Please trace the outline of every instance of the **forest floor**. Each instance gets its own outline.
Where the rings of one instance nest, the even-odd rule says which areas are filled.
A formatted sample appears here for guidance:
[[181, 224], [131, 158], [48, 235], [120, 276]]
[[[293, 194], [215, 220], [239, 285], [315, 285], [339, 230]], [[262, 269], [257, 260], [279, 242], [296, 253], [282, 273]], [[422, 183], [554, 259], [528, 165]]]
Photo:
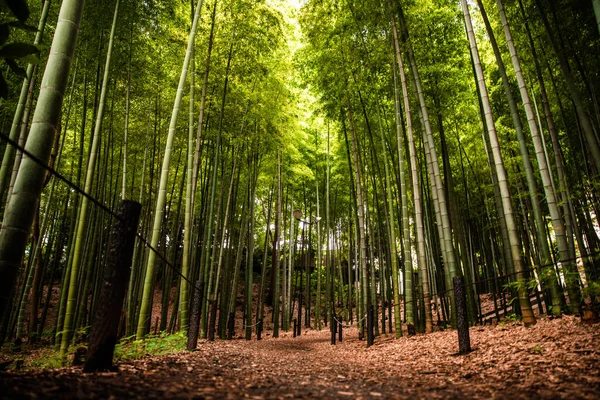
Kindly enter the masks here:
[[457, 355], [457, 333], [453, 330], [396, 339], [390, 334], [377, 337], [373, 346], [367, 349], [365, 341], [358, 340], [356, 328], [344, 329], [344, 341], [330, 346], [329, 331], [307, 330], [294, 339], [288, 332], [275, 340], [265, 333], [262, 340], [200, 341], [198, 350], [123, 362], [118, 365], [118, 372], [83, 374], [79, 366], [52, 370], [0, 373], [0, 399], [23, 398], [256, 398], [341, 398], [345, 399], [382, 398], [600, 398], [600, 324], [583, 325], [578, 318], [566, 316], [559, 319], [540, 319], [537, 325], [527, 328], [516, 322], [491, 326], [470, 328], [473, 352], [462, 356]]

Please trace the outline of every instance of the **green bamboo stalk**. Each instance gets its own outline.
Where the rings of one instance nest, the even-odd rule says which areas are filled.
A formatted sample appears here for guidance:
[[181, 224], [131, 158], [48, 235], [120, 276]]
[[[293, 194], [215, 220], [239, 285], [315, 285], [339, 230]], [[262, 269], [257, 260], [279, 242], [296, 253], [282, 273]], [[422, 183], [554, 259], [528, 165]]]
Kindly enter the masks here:
[[[47, 164], [49, 159], [52, 145], [59, 121], [64, 94], [67, 84], [69, 71], [77, 37], [78, 30], [83, 10], [83, 0], [63, 0], [56, 29], [33, 118], [32, 126], [25, 149]], [[0, 320], [8, 311], [8, 307], [31, 227], [35, 208], [42, 189], [47, 171], [27, 156], [22, 162], [17, 176], [13, 193], [8, 202], [0, 232], [0, 274], [3, 278], [0, 284]]]
[[279, 337], [279, 322], [280, 300], [280, 239], [279, 237], [281, 229], [282, 207], [281, 208], [282, 196], [281, 158], [281, 152], [278, 152], [277, 159], [277, 199], [275, 225], [275, 229], [273, 237], [272, 256], [271, 268], [274, 275], [274, 279], [275, 285], [273, 293], [273, 337]]
[[245, 340], [251, 340], [253, 324], [252, 309], [253, 281], [254, 230], [255, 224], [255, 217], [254, 213], [256, 190], [256, 182], [258, 177], [257, 164], [255, 161], [250, 169], [251, 165], [249, 165], [249, 179], [252, 179], [249, 192], [249, 229], [247, 253], [247, 260], [245, 272], [245, 314], [246, 318], [245, 335]]
[[466, 0], [461, 0], [461, 4], [463, 11], [468, 39], [475, 69], [478, 90], [479, 90], [485, 115], [485, 119], [494, 162], [498, 177], [498, 183], [500, 187], [502, 202], [510, 243], [512, 259], [517, 275], [519, 302], [521, 308], [523, 323], [527, 326], [535, 324], [536, 320], [532, 310], [524, 277], [524, 267], [517, 233], [515, 220], [513, 212], [506, 172], [500, 151], [499, 145], [489, 99], [483, 73], [468, 7]]
[[[353, 161], [355, 172], [356, 197], [358, 221], [358, 226], [360, 249], [360, 256], [361, 284], [362, 312], [366, 315], [368, 307], [370, 303], [369, 288], [369, 278], [367, 260], [365, 224], [363, 191], [361, 175], [361, 168], [359, 160], [357, 136], [355, 129], [353, 113], [349, 97], [347, 99], [347, 105], [350, 129], [352, 146]], [[367, 330], [371, 328], [367, 325]], [[363, 328], [366, 325], [362, 323]], [[363, 317], [361, 314], [359, 318]]]
[[[151, 244], [153, 248], [157, 247], [160, 237], [166, 199], [166, 190], [168, 179], [173, 143], [175, 135], [177, 122], [184, 89], [192, 54], [199, 18], [203, 3], [203, 0], [198, 0], [190, 34], [188, 40], [186, 53], [183, 64], [176, 96], [173, 106], [163, 161], [155, 211]], [[154, 274], [154, 270], [156, 262], [156, 255], [153, 250], [149, 254], [146, 269], [140, 312], [137, 327], [136, 338], [139, 340], [143, 339], [147, 332], [146, 325], [151, 315], [151, 304], [153, 292]]]
[[578, 276], [577, 268], [571, 259], [564, 221], [559, 210], [557, 198], [554, 187], [548, 161], [545, 152], [546, 147], [543, 142], [541, 133], [535, 120], [535, 116], [528, 91], [525, 82], [519, 59], [506, 16], [503, 4], [501, 0], [497, 0], [497, 5], [501, 21], [514, 68], [530, 131], [534, 147], [548, 207], [554, 229], [559, 252], [559, 258], [566, 270], [565, 274], [570, 302], [571, 311], [575, 314], [579, 314], [579, 310], [580, 294], [577, 286]]
[[[457, 262], [453, 244], [447, 204], [443, 183], [442, 184], [438, 159], [434, 144], [434, 140], [430, 121], [421, 80], [412, 48], [409, 41], [407, 52], [408, 56], [409, 66], [413, 76], [412, 82], [419, 101], [419, 106], [418, 110], [421, 118], [424, 129], [423, 134], [423, 139], [425, 150], [428, 160], [428, 169], [430, 177], [430, 184], [432, 188], [432, 194], [436, 211], [436, 216], [440, 233], [440, 242], [444, 257], [444, 261], [447, 267], [447, 282], [450, 282], [452, 277], [456, 276], [458, 272]], [[399, 20], [405, 39], [408, 39], [408, 32], [404, 18], [402, 7], [399, 8]], [[451, 316], [452, 324], [454, 327], [456, 314], [454, 304], [454, 296], [453, 291], [449, 291], [449, 296], [451, 304]]]
[[[10, 131], [9, 136], [11, 140], [16, 141], [21, 128], [21, 125], [26, 104], [28, 101], [29, 85], [35, 73], [36, 65], [32, 64], [28, 64], [26, 72], [26, 76], [22, 84], [19, 98]], [[5, 150], [0, 169], [0, 198], [2, 197], [7, 188], [10, 174], [10, 167], [14, 158], [16, 149], [9, 145]], [[38, 25], [37, 32], [34, 39], [34, 45], [40, 44], [42, 39], [48, 14], [50, 7], [51, 0], [45, 0]]]
[[194, 112], [195, 76], [194, 47], [193, 45], [191, 50], [190, 71], [190, 87], [189, 110], [188, 133], [188, 147], [187, 164], [186, 187], [185, 213], [184, 220], [184, 235], [182, 265], [182, 279], [180, 280], [179, 299], [179, 331], [187, 332], [189, 325], [189, 316], [188, 312], [189, 296], [189, 283], [188, 283], [190, 268], [190, 264], [191, 234], [193, 213], [192, 196], [192, 188], [194, 133]]
[[[64, 359], [68, 350], [72, 333], [74, 318], [74, 312], [77, 301], [77, 280], [83, 257], [82, 253], [84, 240], [87, 229], [87, 217], [89, 202], [88, 197], [83, 197], [79, 214], [77, 232], [71, 269], [69, 289], [67, 297], [67, 305], [63, 329], [60, 353], [60, 357]], [[109, 72], [119, 7], [120, 0], [116, 0], [115, 8], [107, 52], [105, 67], [93, 138], [88, 164], [84, 191], [90, 194], [94, 182], [94, 171], [98, 154], [106, 96], [108, 89]]]
[[321, 234], [320, 221], [320, 209], [319, 192], [318, 173], [319, 172], [315, 171], [315, 179], [316, 201], [316, 224], [317, 246], [316, 263], [317, 281], [316, 298], [315, 311], [315, 315], [316, 329], [321, 331], [321, 300], [322, 296], [321, 281], [322, 270], [321, 266], [322, 256], [321, 252], [322, 250]]
[[[501, 76], [517, 137], [522, 160], [525, 172], [534, 219], [534, 223], [536, 231], [536, 237], [540, 255], [540, 260], [543, 265], [551, 264], [552, 259], [545, 230], [543, 217], [540, 205], [541, 201], [539, 197], [537, 182], [533, 170], [533, 166], [529, 157], [529, 153], [523, 132], [516, 102], [510, 88], [510, 84], [502, 58], [484, 7], [480, 0], [478, 0], [478, 5], [484, 21]], [[547, 280], [550, 287], [552, 299], [552, 312], [556, 315], [561, 314], [561, 303], [558, 282], [554, 273], [553, 272]]]

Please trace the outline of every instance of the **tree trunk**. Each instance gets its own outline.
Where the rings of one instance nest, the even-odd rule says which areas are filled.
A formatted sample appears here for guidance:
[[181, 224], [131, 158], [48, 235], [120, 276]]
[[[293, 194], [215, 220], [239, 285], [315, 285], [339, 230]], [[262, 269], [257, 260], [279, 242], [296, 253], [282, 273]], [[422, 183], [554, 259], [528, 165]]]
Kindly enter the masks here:
[[554, 189], [548, 161], [545, 154], [545, 147], [542, 141], [541, 134], [536, 123], [530, 97], [526, 87], [524, 77], [503, 6], [502, 0], [496, 0], [501, 20], [515, 72], [529, 127], [532, 137], [547, 202], [550, 213], [559, 251], [559, 257], [566, 271], [567, 290], [569, 295], [571, 311], [575, 314], [579, 314], [579, 309], [580, 295], [578, 286], [578, 273], [576, 267], [569, 254], [568, 246], [568, 239], [566, 233], [565, 225], [558, 207], [558, 203]]
[[[191, 30], [189, 35], [186, 53], [183, 64], [176, 96], [172, 111], [167, 140], [162, 166], [160, 181], [157, 197], [154, 219], [151, 246], [156, 249], [160, 239], [161, 229], [164, 213], [164, 209], [166, 198], [166, 188], [168, 179], [173, 143], [185, 84], [187, 77], [190, 62], [201, 9], [203, 4], [203, 0], [198, 0]], [[146, 325], [151, 317], [151, 305], [153, 292], [154, 274], [154, 270], [156, 262], [156, 254], [151, 250], [148, 258], [140, 311], [138, 320], [136, 336], [137, 340], [143, 339], [147, 332]]]
[[279, 275], [280, 265], [280, 238], [282, 211], [282, 186], [281, 163], [281, 152], [278, 153], [277, 174], [277, 200], [275, 222], [275, 226], [273, 238], [271, 266], [274, 281], [273, 300], [273, 337], [279, 337], [279, 322], [280, 300], [280, 279]]
[[[439, 219], [438, 224], [441, 228], [440, 240], [444, 254], [444, 260], [447, 267], [446, 274], [448, 278], [446, 282], [451, 282], [451, 278], [457, 275], [458, 271], [456, 257], [452, 240], [452, 235], [446, 199], [441, 178], [439, 164], [427, 108], [421, 81], [413, 51], [409, 45], [408, 52], [408, 56], [411, 70], [414, 78], [413, 82], [420, 106], [420, 111], [424, 128], [424, 141], [426, 154], [429, 154], [428, 168], [434, 201], [439, 209]], [[399, 8], [400, 24], [406, 40], [408, 37], [408, 33], [402, 8]], [[451, 290], [449, 294], [451, 305], [452, 326], [456, 325], [455, 324], [454, 296]], [[437, 201], [434, 199], [437, 194]]]
[[[404, 67], [399, 45], [397, 30], [394, 17], [392, 12], [391, 18], [396, 58], [398, 65], [402, 88], [404, 107], [407, 125], [407, 132], [411, 170], [411, 177], [413, 196], [413, 202], [415, 217], [415, 227], [417, 243], [417, 258], [422, 279], [422, 287], [425, 306], [426, 333], [433, 332], [433, 326], [431, 308], [431, 295], [429, 278], [428, 273], [428, 265], [425, 252], [425, 241], [423, 219], [423, 213], [421, 199], [421, 187], [418, 176], [418, 172], [419, 168], [418, 163], [416, 146], [413, 134], [411, 110], [408, 95], [408, 90], [404, 71]], [[398, 106], [396, 110], [396, 121], [401, 118], [399, 114], [401, 107], [397, 99]], [[398, 151], [400, 151], [400, 141], [398, 144]], [[392, 5], [388, 2], [390, 10]], [[397, 90], [395, 82], [395, 92]]]
[[[32, 127], [25, 148], [44, 163], [48, 162], [54, 138], [60, 118], [61, 107], [63, 100], [83, 9], [83, 1], [75, 0], [65, 0], [62, 4], [56, 29], [33, 118]], [[21, 164], [13, 192], [5, 211], [0, 236], [0, 274], [3, 278], [0, 284], [0, 320], [9, 312], [9, 305], [33, 220], [34, 212], [45, 180], [46, 170], [27, 156]]]
[[532, 311], [528, 293], [528, 289], [525, 282], [524, 268], [515, 220], [513, 212], [507, 176], [500, 150], [491, 108], [475, 38], [468, 8], [466, 0], [461, 0], [468, 38], [476, 74], [477, 86], [481, 96], [487, 128], [487, 132], [490, 140], [492, 153], [498, 178], [502, 199], [503, 208], [510, 242], [512, 259], [517, 275], [519, 302], [521, 309], [523, 321], [526, 326], [533, 325], [536, 321]]
[[[367, 310], [370, 303], [369, 294], [369, 283], [367, 262], [364, 208], [362, 181], [361, 176], [361, 168], [358, 156], [358, 147], [354, 123], [353, 111], [348, 96], [347, 101], [348, 114], [352, 143], [352, 147], [353, 161], [355, 173], [356, 185], [356, 199], [358, 220], [358, 224], [360, 247], [360, 261], [361, 279], [362, 305], [363, 313]], [[372, 327], [367, 323], [367, 332], [370, 332]], [[368, 345], [373, 344], [368, 342]]]
[[[32, 64], [28, 64], [25, 78], [22, 84], [19, 98], [17, 103], [17, 107], [14, 114], [9, 137], [12, 141], [17, 141], [21, 126], [26, 105], [30, 99], [30, 82], [36, 74], [37, 69], [37, 65]], [[2, 198], [7, 188], [11, 174], [10, 167], [14, 158], [16, 149], [12, 145], [7, 145], [4, 154], [0, 171], [0, 199]], [[50, 8], [51, 0], [45, 0], [43, 6], [42, 11], [38, 25], [37, 32], [34, 41], [34, 45], [39, 45], [42, 39], [48, 14]]]

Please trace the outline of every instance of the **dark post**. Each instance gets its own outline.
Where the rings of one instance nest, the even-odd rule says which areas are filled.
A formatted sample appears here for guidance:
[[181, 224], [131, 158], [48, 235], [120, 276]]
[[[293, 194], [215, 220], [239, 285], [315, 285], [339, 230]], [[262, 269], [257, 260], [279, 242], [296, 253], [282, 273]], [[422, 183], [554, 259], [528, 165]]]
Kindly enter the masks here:
[[214, 341], [215, 339], [216, 322], [217, 306], [217, 300], [210, 300], [209, 303], [210, 308], [209, 323], [208, 340], [210, 341]]
[[264, 317], [261, 317], [258, 322], [257, 327], [256, 334], [257, 332], [257, 340], [261, 340], [262, 338], [262, 334], [264, 319]]
[[367, 347], [368, 347], [374, 344], [374, 308], [372, 304], [368, 304], [367, 319]]
[[382, 330], [382, 334], [386, 335], [386, 314], [387, 302], [386, 300], [382, 306], [381, 311], [382, 312], [381, 316]]
[[331, 345], [335, 345], [336, 343], [336, 332], [337, 324], [335, 314], [332, 314], [332, 320], [330, 325], [331, 339]]
[[302, 322], [302, 304], [303, 300], [302, 285], [302, 276], [300, 279], [300, 286], [299, 301], [298, 305], [297, 330], [297, 336], [301, 336]]
[[196, 350], [199, 333], [200, 322], [201, 312], [201, 308], [203, 293], [203, 289], [204, 283], [200, 281], [197, 281], [194, 290], [192, 306], [192, 310], [188, 334], [187, 349], [189, 351]]
[[459, 354], [465, 354], [471, 351], [467, 310], [465, 289], [462, 276], [455, 276], [453, 279], [453, 283], [456, 308], [456, 315], [459, 346]]
[[100, 295], [100, 300], [94, 317], [87, 354], [84, 372], [106, 371], [113, 368], [112, 360], [117, 339], [117, 333], [126, 291], [130, 276], [135, 239], [141, 208], [141, 204], [134, 201], [122, 200], [119, 204], [117, 212], [118, 217], [114, 222], [108, 246], [108, 251]]
[[293, 337], [294, 339], [297, 335], [297, 319], [294, 319], [293, 322]]
[[338, 334], [339, 334], [338, 338], [339, 342], [342, 342], [343, 332], [342, 333], [343, 327], [343, 319], [341, 316], [340, 319], [338, 329]]
[[229, 314], [228, 323], [228, 327], [227, 340], [232, 340], [235, 328], [235, 314], [236, 313], [232, 312], [230, 313]]

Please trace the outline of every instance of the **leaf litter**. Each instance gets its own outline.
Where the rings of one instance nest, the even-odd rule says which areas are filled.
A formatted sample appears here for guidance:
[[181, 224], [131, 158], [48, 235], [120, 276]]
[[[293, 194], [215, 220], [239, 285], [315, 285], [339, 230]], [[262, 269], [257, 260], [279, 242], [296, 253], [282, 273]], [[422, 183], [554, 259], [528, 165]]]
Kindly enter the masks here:
[[535, 326], [527, 328], [517, 322], [501, 325], [471, 327], [470, 333], [473, 352], [459, 357], [456, 331], [449, 330], [397, 339], [391, 334], [377, 336], [374, 346], [367, 348], [365, 341], [358, 340], [357, 328], [345, 328], [343, 341], [331, 346], [329, 331], [307, 330], [294, 339], [290, 333], [284, 333], [277, 340], [264, 331], [263, 340], [200, 341], [197, 351], [176, 353], [119, 363], [118, 372], [83, 374], [80, 367], [75, 367], [29, 372], [0, 372], [0, 399], [77, 398], [173, 398], [184, 399], [243, 398], [266, 399], [307, 398], [371, 399], [376, 398], [542, 398], [597, 399], [600, 395], [600, 324], [584, 325], [577, 317], [565, 316], [557, 319], [541, 318]]

